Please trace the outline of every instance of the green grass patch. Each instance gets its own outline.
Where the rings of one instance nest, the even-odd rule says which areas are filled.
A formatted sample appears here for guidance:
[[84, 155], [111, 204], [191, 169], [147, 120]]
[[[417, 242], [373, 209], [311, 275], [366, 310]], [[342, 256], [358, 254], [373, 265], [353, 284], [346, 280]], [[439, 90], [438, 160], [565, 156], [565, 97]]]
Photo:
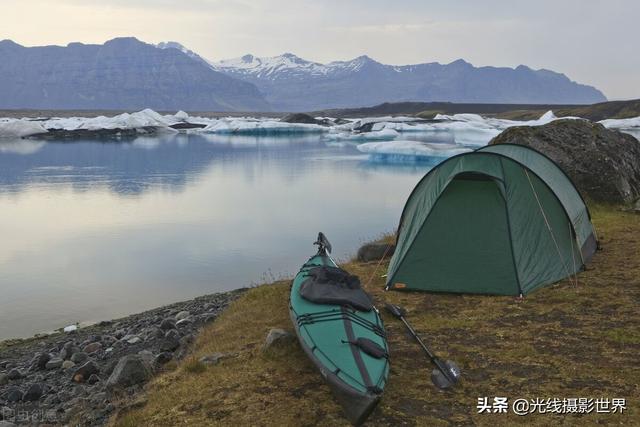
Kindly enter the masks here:
[[[444, 392], [436, 390], [429, 378], [432, 366], [398, 321], [382, 312], [389, 339], [391, 354], [391, 375], [381, 403], [369, 420], [368, 425], [444, 426], [449, 425], [508, 426], [592, 425], [605, 424], [640, 425], [639, 389], [640, 317], [640, 216], [622, 212], [610, 207], [595, 206], [591, 209], [603, 248], [594, 257], [587, 270], [578, 276], [578, 285], [565, 281], [538, 290], [521, 302], [509, 297], [393, 292], [382, 291], [387, 264], [348, 262], [341, 266], [359, 276], [379, 307], [388, 302], [406, 306], [408, 319], [427, 343], [444, 358], [456, 361], [462, 369], [462, 381], [455, 389]], [[244, 294], [198, 336], [192, 355], [174, 370], [159, 376], [148, 386], [145, 405], [121, 413], [111, 421], [117, 426], [230, 425], [292, 426], [311, 425], [347, 425], [327, 386], [296, 342], [266, 354], [261, 349], [270, 328], [293, 329], [288, 314], [289, 281], [280, 281], [254, 288]], [[525, 416], [477, 414], [477, 397], [505, 396], [511, 398], [626, 398], [628, 410], [623, 415], [599, 414], [557, 416], [549, 414]], [[238, 355], [201, 371], [193, 361], [213, 352], [234, 353]]]

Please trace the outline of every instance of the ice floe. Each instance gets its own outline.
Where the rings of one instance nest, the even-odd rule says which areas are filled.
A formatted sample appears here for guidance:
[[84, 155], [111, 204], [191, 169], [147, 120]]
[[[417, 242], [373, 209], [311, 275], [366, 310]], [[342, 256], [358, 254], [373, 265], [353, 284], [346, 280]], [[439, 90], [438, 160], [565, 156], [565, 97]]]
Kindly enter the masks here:
[[374, 142], [361, 144], [356, 148], [361, 152], [376, 156], [378, 158], [383, 158], [386, 156], [400, 156], [404, 157], [427, 158], [441, 157], [444, 158], [471, 151], [473, 149], [456, 144], [436, 143], [427, 143], [418, 141], [404, 140], [393, 140], [395, 141]]

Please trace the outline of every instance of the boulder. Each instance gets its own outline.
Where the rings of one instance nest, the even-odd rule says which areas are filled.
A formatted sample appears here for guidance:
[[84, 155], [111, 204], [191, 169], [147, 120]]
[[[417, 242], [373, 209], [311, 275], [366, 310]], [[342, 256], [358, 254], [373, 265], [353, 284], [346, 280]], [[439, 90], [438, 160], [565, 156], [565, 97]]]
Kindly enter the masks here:
[[20, 379], [24, 377], [23, 373], [18, 369], [17, 368], [13, 368], [7, 375], [7, 378], [10, 380], [16, 380]]
[[160, 325], [160, 329], [165, 330], [175, 329], [176, 325], [176, 323], [174, 319], [169, 318], [165, 318], [161, 323]]
[[173, 359], [173, 354], [170, 352], [162, 352], [157, 355], [154, 360], [154, 365], [159, 366], [163, 365], [167, 363]]
[[160, 346], [161, 351], [173, 351], [180, 346], [180, 336], [176, 330], [172, 329], [167, 332], [163, 340], [161, 341]]
[[178, 321], [185, 319], [190, 316], [190, 312], [188, 311], [181, 311], [175, 315], [175, 320]]
[[282, 329], [276, 328], [271, 329], [267, 335], [263, 349], [264, 351], [271, 349], [272, 347], [276, 347], [286, 343], [292, 342], [296, 337], [291, 333]]
[[5, 374], [0, 374], [0, 386], [8, 384], [9, 380], [8, 376]]
[[152, 376], [152, 368], [142, 356], [138, 355], [128, 355], [121, 358], [106, 383], [109, 388], [127, 387], [148, 381]]
[[72, 378], [74, 382], [81, 383], [85, 382], [94, 374], [99, 374], [99, 368], [97, 364], [92, 361], [88, 361], [83, 365], [78, 368], [74, 373]]
[[392, 256], [395, 250], [395, 245], [391, 244], [370, 243], [364, 245], [360, 247], [357, 253], [357, 257], [358, 261], [362, 262], [379, 261], [383, 257], [388, 258]]
[[199, 359], [200, 362], [206, 365], [214, 365], [218, 364], [218, 362], [224, 359], [233, 357], [237, 356], [236, 354], [215, 352], [209, 355], [204, 356]]
[[51, 358], [51, 355], [48, 353], [37, 353], [32, 360], [31, 365], [31, 369], [34, 370], [42, 370], [46, 369], [46, 365]]
[[62, 358], [53, 358], [46, 363], [46, 369], [49, 370], [53, 370], [58, 369], [63, 365], [64, 361]]
[[99, 342], [92, 342], [84, 347], [83, 352], [89, 354], [95, 353], [96, 352], [102, 349], [102, 344]]
[[492, 140], [490, 144], [510, 143], [528, 146], [537, 150], [551, 158], [566, 172], [582, 195], [596, 201], [610, 203], [632, 203], [640, 198], [640, 142], [631, 135], [605, 128], [603, 125], [585, 120], [563, 119], [541, 126], [520, 126], [508, 128]]
[[88, 358], [88, 357], [87, 353], [83, 352], [76, 352], [71, 356], [70, 361], [71, 361], [76, 364], [80, 364], [85, 362]]
[[41, 398], [44, 393], [44, 388], [41, 384], [37, 383], [31, 385], [23, 396], [23, 400], [26, 401], [33, 402], [37, 401]]
[[13, 403], [22, 401], [23, 397], [23, 392], [17, 387], [10, 387], [5, 394], [5, 400], [10, 403]]
[[71, 360], [67, 360], [63, 362], [61, 366], [64, 370], [70, 369], [74, 367], [75, 367], [76, 364], [72, 361]]

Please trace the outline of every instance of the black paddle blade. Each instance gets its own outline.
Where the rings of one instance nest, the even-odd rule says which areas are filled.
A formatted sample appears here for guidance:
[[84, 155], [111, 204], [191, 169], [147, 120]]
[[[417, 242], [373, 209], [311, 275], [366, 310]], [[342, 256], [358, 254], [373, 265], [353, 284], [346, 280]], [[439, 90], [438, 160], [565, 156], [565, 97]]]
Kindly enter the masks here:
[[319, 251], [325, 251], [331, 254], [332, 248], [331, 244], [328, 240], [325, 235], [321, 232], [319, 232], [318, 234], [317, 241], [313, 244], [319, 246]]
[[399, 319], [403, 317], [406, 313], [406, 311], [403, 307], [399, 306], [388, 303], [384, 305], [388, 312], [389, 312], [395, 317]]
[[437, 387], [441, 389], [446, 389], [451, 387], [459, 381], [460, 377], [460, 370], [458, 366], [452, 361], [442, 361], [441, 364], [444, 370], [444, 372], [438, 368], [434, 369], [431, 375], [431, 379], [434, 384]]

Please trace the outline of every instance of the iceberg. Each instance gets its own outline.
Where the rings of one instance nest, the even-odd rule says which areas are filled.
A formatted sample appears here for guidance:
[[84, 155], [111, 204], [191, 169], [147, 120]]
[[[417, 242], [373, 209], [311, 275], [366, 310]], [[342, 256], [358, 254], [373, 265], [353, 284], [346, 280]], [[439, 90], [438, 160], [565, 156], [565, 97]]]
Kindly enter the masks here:
[[622, 119], [610, 119], [602, 120], [598, 122], [608, 128], [627, 130], [633, 130], [640, 131], [640, 116], [638, 117]]
[[0, 121], [0, 138], [21, 138], [41, 133], [46, 133], [47, 129], [43, 126], [42, 122], [22, 119], [10, 119], [6, 121]]
[[472, 149], [455, 144], [427, 143], [417, 141], [405, 140], [366, 143], [358, 145], [357, 149], [362, 152], [371, 155], [373, 160], [384, 161], [399, 161], [404, 162], [408, 160], [418, 161], [429, 160], [436, 158], [447, 158], [459, 154], [472, 151]]
[[313, 124], [293, 123], [282, 122], [274, 120], [265, 120], [241, 118], [242, 119], [223, 119], [215, 120], [199, 131], [205, 133], [228, 134], [251, 135], [269, 135], [282, 134], [287, 135], [292, 134], [315, 133], [320, 133], [327, 132], [329, 128], [322, 126]]

